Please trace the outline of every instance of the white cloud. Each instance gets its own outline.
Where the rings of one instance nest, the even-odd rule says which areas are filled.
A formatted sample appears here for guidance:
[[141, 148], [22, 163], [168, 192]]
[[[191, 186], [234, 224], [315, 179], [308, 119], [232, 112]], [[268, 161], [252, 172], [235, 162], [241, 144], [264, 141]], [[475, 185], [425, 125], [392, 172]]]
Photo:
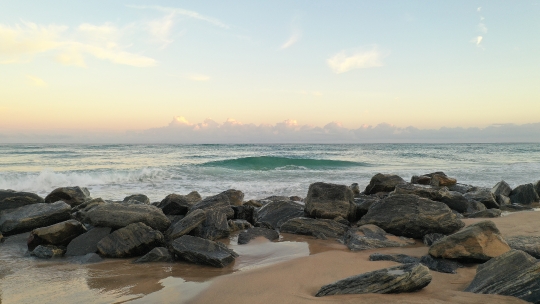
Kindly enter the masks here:
[[31, 75], [26, 75], [26, 77], [30, 84], [34, 86], [41, 87], [47, 87], [47, 83], [42, 79], [38, 77]]
[[198, 13], [194, 11], [187, 10], [180, 8], [174, 8], [158, 6], [151, 6], [131, 5], [127, 5], [127, 7], [138, 9], [151, 9], [156, 10], [170, 14], [176, 14], [189, 17], [194, 19], [201, 20], [222, 28], [229, 29], [229, 25], [226, 24], [215, 18], [203, 15]]
[[174, 24], [174, 19], [175, 13], [170, 13], [172, 14], [168, 14], [162, 18], [153, 20], [146, 23], [149, 33], [153, 36], [156, 41], [162, 45], [161, 48], [165, 48], [169, 44], [173, 42], [173, 41], [170, 37], [172, 27]]
[[344, 50], [336, 54], [328, 59], [327, 62], [328, 66], [336, 73], [343, 73], [355, 69], [359, 69], [383, 66], [382, 59], [387, 56], [381, 52], [377, 47], [378, 46], [374, 46], [370, 49]]
[[478, 7], [477, 10], [479, 13], [481, 11], [482, 7]]
[[482, 36], [478, 36], [472, 40], [470, 41], [476, 44], [478, 46], [480, 46], [481, 42], [482, 42], [483, 38]]
[[280, 47], [282, 50], [290, 47], [296, 43], [301, 38], [302, 32], [298, 28], [294, 28], [288, 40]]

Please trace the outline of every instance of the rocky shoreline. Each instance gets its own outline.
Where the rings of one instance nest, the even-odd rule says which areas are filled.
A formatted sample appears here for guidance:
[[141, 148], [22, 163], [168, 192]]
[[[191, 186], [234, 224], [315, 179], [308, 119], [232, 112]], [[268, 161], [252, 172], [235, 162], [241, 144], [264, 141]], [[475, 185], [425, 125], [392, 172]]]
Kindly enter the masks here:
[[281, 233], [304, 235], [345, 245], [353, 252], [382, 248], [403, 248], [417, 245], [416, 240], [422, 240], [428, 250], [424, 256], [370, 254], [370, 261], [394, 261], [404, 265], [360, 273], [323, 286], [311, 296], [329, 296], [339, 294], [400, 293], [417, 291], [429, 285], [433, 272], [454, 273], [465, 265], [480, 265], [476, 275], [463, 290], [467, 292], [513, 296], [534, 303], [540, 302], [540, 263], [536, 260], [540, 255], [540, 236], [516, 236], [504, 239], [493, 221], [485, 220], [465, 227], [464, 218], [495, 218], [506, 212], [531, 211], [539, 205], [540, 181], [511, 188], [504, 180], [489, 188], [461, 184], [441, 171], [413, 177], [409, 183], [397, 175], [376, 174], [362, 192], [357, 184], [348, 186], [320, 182], [310, 185], [306, 198], [274, 196], [258, 200], [243, 201], [244, 195], [241, 191], [231, 189], [213, 196], [203, 198], [195, 191], [186, 195], [170, 194], [161, 201], [152, 203], [144, 194], [130, 195], [120, 202], [93, 198], [85, 187], [63, 187], [54, 190], [44, 198], [32, 193], [0, 189], [0, 240], [22, 233], [30, 233], [27, 242], [28, 252], [37, 258], [82, 263], [98, 263], [107, 258], [134, 258], [133, 263], [162, 262], [173, 263], [177, 260], [216, 267], [224, 267], [234, 262], [239, 255], [224, 244], [233, 233], [238, 235], [238, 244], [246, 244], [257, 238], [278, 241]]

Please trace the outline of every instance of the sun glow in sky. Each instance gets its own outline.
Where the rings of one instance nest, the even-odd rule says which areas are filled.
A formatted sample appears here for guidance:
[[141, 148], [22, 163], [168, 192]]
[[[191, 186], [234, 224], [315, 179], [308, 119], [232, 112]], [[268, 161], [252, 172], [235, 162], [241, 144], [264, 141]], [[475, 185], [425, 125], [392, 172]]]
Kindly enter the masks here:
[[324, 126], [331, 122], [349, 128], [387, 123], [404, 128], [481, 127], [501, 123], [523, 124], [540, 122], [540, 1], [237, 1], [0, 1], [0, 133], [37, 130], [44, 132], [62, 130], [142, 130], [167, 126], [174, 116], [177, 123], [203, 127], [205, 120], [224, 124], [272, 124]]

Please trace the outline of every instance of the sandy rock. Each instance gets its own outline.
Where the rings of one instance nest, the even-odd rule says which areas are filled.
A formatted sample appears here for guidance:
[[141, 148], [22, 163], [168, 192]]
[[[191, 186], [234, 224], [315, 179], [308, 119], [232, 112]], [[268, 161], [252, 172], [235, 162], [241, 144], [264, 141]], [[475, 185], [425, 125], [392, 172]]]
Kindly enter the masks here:
[[133, 223], [117, 230], [100, 240], [97, 245], [99, 252], [105, 256], [117, 258], [136, 256], [145, 254], [155, 247], [160, 246], [164, 241], [164, 235], [159, 231], [154, 229], [141, 222]]
[[33, 193], [26, 192], [22, 192], [11, 190], [0, 190], [0, 211], [9, 209], [18, 208], [26, 205], [40, 203], [44, 203], [44, 199], [37, 195]]
[[72, 240], [78, 236], [86, 232], [86, 228], [78, 221], [72, 219], [45, 227], [38, 228], [33, 230], [32, 231], [27, 241], [27, 245], [29, 250], [31, 251], [39, 245], [47, 245], [45, 244], [66, 246]]
[[318, 182], [310, 185], [305, 201], [305, 211], [310, 217], [317, 218], [332, 219], [339, 216], [345, 218], [349, 218], [354, 209], [353, 201], [354, 199], [354, 195], [351, 189], [344, 185], [340, 185]]
[[132, 262], [135, 263], [139, 263], [158, 262], [171, 262], [173, 261], [173, 257], [170, 253], [167, 248], [163, 247], [156, 247], [149, 252], [143, 256]]
[[0, 232], [6, 236], [30, 231], [36, 228], [47, 226], [70, 219], [71, 215], [70, 214], [71, 209], [69, 205], [63, 202], [58, 202], [54, 203], [39, 203], [27, 205], [18, 208], [6, 210], [3, 211], [0, 216]]
[[291, 219], [281, 225], [280, 230], [281, 232], [288, 233], [313, 236], [321, 238], [341, 238], [345, 233], [348, 229], [348, 226], [337, 222], [333, 220], [325, 219], [316, 219], [301, 217]]
[[234, 261], [238, 256], [233, 250], [229, 249], [222, 243], [187, 235], [185, 235], [171, 242], [171, 249], [177, 258], [193, 263], [209, 265], [215, 267], [224, 267]]
[[423, 175], [419, 176], [414, 175], [416, 176], [412, 176], [411, 181], [412, 184], [429, 185], [431, 184], [431, 177]]
[[73, 239], [67, 246], [66, 256], [83, 256], [91, 253], [95, 253], [98, 251], [97, 244], [104, 238], [109, 235], [111, 231], [111, 227], [95, 227], [87, 232], [80, 235]]
[[375, 194], [379, 192], [389, 192], [394, 191], [396, 185], [407, 183], [402, 178], [396, 175], [388, 174], [383, 174], [379, 173], [373, 176], [369, 184], [366, 188], [364, 192], [366, 194]]
[[358, 197], [361, 193], [360, 188], [358, 184], [359, 183], [354, 183], [349, 186], [349, 187], [353, 193], [354, 197]]
[[86, 212], [83, 212], [82, 217], [82, 221], [97, 227], [110, 227], [114, 229], [125, 227], [133, 223], [141, 222], [157, 230], [164, 231], [170, 226], [170, 220], [163, 214], [162, 210], [152, 205], [139, 204], [106, 203], [98, 205]]
[[299, 204], [295, 202], [282, 200], [284, 201], [274, 201], [267, 204], [260, 208], [257, 212], [257, 221], [256, 225], [264, 227], [275, 229], [279, 228], [282, 224], [290, 219], [304, 216], [304, 205]]
[[90, 194], [87, 188], [83, 187], [76, 186], [74, 187], [61, 187], [54, 190], [49, 194], [45, 198], [45, 203], [53, 203], [58, 201], [62, 201], [73, 207], [79, 205], [87, 200], [91, 199]]

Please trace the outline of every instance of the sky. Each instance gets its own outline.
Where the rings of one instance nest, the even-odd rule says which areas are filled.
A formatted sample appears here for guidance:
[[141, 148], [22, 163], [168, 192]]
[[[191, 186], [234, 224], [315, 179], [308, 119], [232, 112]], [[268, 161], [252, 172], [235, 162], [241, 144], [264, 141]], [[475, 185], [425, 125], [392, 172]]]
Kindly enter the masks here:
[[[416, 134], [415, 141], [421, 141], [452, 130], [455, 134], [444, 140], [479, 140], [494, 130], [509, 130], [507, 142], [519, 134], [522, 141], [540, 141], [536, 132], [540, 133], [540, 0], [502, 1], [148, 1], [0, 1], [0, 142], [35, 141], [112, 141], [129, 138], [133, 141], [209, 142], [227, 140], [241, 142], [288, 142], [325, 141], [337, 133], [344, 134], [343, 141], [377, 141], [377, 130], [393, 130], [391, 134]], [[414, 140], [408, 136], [388, 140]], [[494, 135], [492, 141], [503, 140]]]

